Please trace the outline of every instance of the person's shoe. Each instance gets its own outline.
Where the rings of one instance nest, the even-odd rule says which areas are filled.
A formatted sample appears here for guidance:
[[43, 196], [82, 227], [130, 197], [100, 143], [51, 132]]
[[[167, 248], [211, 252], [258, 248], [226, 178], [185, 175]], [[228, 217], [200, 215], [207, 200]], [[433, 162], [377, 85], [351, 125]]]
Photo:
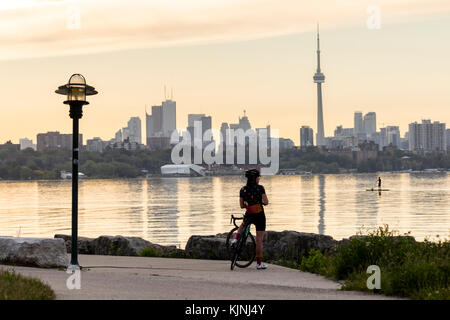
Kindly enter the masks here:
[[266, 264], [262, 262], [261, 264], [257, 264], [257, 269], [260, 270], [268, 268], [267, 267], [267, 265]]

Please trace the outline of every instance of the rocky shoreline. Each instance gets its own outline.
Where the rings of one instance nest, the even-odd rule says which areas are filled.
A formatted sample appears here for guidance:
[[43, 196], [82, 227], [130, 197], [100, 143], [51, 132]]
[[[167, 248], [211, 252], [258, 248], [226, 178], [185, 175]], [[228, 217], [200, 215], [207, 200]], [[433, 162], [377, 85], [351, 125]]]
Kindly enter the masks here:
[[[229, 258], [226, 246], [226, 241], [227, 233], [220, 233], [222, 234], [204, 236], [200, 235], [194, 235], [190, 237], [186, 245], [185, 249], [179, 249], [174, 246], [164, 246], [153, 243], [138, 237], [114, 236], [101, 236], [97, 238], [90, 238], [80, 237], [78, 240], [78, 249], [80, 254], [110, 255], [131, 256], [152, 256], [205, 259], [224, 260], [228, 260]], [[327, 235], [289, 231], [275, 232], [277, 231], [266, 231], [263, 241], [263, 256], [264, 260], [269, 262], [288, 261], [296, 263], [300, 263], [303, 256], [306, 256], [311, 249], [315, 249], [327, 255], [334, 251], [340, 245], [350, 240], [346, 239], [338, 241]], [[57, 234], [54, 238], [60, 238], [65, 241], [67, 252], [70, 253], [71, 249], [71, 237], [68, 235]]]
[[[78, 254], [94, 255], [135, 256], [201, 259], [228, 260], [229, 256], [226, 246], [227, 232], [215, 235], [194, 235], [190, 237], [184, 249], [156, 244], [138, 237], [116, 236], [102, 236], [95, 238], [78, 237]], [[64, 267], [68, 265], [67, 253], [71, 252], [71, 235], [56, 234], [53, 239], [28, 238], [0, 237], [0, 264], [8, 264], [49, 268], [56, 267]], [[278, 232], [274, 231], [266, 231], [263, 240], [263, 258], [265, 262], [278, 263], [300, 264], [303, 257], [307, 255], [312, 248], [326, 255], [330, 255], [339, 246], [347, 242], [354, 237], [365, 237], [363, 236], [355, 236], [338, 241], [327, 235], [289, 231]], [[414, 242], [414, 237], [409, 237]]]

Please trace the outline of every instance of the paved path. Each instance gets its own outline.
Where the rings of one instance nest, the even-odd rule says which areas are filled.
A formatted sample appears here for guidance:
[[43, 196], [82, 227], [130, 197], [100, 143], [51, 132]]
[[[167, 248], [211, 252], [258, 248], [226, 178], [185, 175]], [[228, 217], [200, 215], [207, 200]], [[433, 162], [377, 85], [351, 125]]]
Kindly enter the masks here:
[[[256, 270], [255, 264], [245, 269], [237, 269], [230, 271], [230, 263], [226, 261], [187, 259], [175, 259], [159, 258], [80, 255], [79, 262], [84, 268], [81, 273], [81, 290], [67, 290], [66, 283], [69, 274], [62, 270], [21, 267], [13, 267], [22, 274], [39, 278], [50, 285], [54, 290], [58, 299], [212, 299], [216, 300], [253, 299], [387, 299], [387, 297], [357, 292], [338, 291], [340, 284], [320, 276], [270, 264], [267, 270]], [[13, 268], [0, 265], [0, 268]]]

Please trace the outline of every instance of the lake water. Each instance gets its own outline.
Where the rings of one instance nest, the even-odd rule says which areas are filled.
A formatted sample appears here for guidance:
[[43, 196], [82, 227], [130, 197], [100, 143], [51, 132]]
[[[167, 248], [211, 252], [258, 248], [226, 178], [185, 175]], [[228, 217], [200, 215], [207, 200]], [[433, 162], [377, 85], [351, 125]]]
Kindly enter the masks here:
[[[336, 239], [342, 239], [363, 230], [386, 224], [402, 233], [410, 231], [420, 241], [426, 236], [450, 238], [450, 174], [445, 173], [418, 173], [382, 174], [383, 186], [391, 191], [381, 193], [365, 191], [375, 185], [377, 175], [369, 174], [287, 176], [262, 177], [261, 182], [265, 187], [270, 203], [266, 208], [267, 230], [293, 230], [331, 235]], [[177, 245], [183, 249], [190, 235], [208, 235], [230, 231], [230, 214], [240, 214], [238, 199], [239, 188], [246, 182], [241, 176], [225, 177], [171, 178], [158, 177], [147, 179], [113, 180], [84, 180], [79, 183], [79, 236], [96, 237], [100, 235], [123, 235], [138, 236], [161, 245]], [[0, 235], [31, 237], [53, 237], [55, 233], [71, 234], [71, 181], [0, 181]]]

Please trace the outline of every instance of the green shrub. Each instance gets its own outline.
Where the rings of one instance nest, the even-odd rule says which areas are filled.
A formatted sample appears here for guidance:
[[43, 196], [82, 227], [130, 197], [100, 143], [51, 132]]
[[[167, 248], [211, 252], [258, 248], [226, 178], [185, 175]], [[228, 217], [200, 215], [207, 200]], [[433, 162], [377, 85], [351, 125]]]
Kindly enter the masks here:
[[179, 251], [175, 249], [171, 250], [166, 253], [160, 251], [153, 247], [147, 247], [143, 249], [138, 253], [138, 256], [145, 257], [154, 257], [175, 258], [188, 258], [186, 254], [182, 251]]
[[13, 271], [4, 270], [0, 269], [0, 300], [55, 300], [55, 295], [53, 291], [50, 287], [39, 280], [33, 278], [25, 277]]
[[325, 275], [328, 269], [328, 265], [329, 263], [327, 257], [324, 256], [319, 250], [311, 249], [309, 252], [307, 257], [302, 258], [302, 260], [300, 266], [300, 270], [308, 272], [313, 272]]
[[327, 257], [316, 250], [311, 250], [308, 256], [303, 258], [300, 266], [300, 270], [326, 275], [336, 280], [345, 280], [344, 290], [354, 290], [369, 291], [366, 282], [369, 276], [366, 272], [369, 265], [376, 265], [380, 267], [381, 275], [381, 289], [376, 291], [388, 295], [392, 295], [417, 299], [450, 299], [450, 244], [449, 240], [432, 242], [427, 239], [422, 242], [417, 242], [407, 234], [400, 237], [396, 231], [391, 231], [386, 225], [364, 235], [359, 235], [341, 244], [333, 254]]
[[138, 256], [145, 257], [161, 257], [162, 255], [159, 251], [155, 250], [157, 249], [153, 247], [145, 247], [147, 248], [143, 248], [138, 254]]

